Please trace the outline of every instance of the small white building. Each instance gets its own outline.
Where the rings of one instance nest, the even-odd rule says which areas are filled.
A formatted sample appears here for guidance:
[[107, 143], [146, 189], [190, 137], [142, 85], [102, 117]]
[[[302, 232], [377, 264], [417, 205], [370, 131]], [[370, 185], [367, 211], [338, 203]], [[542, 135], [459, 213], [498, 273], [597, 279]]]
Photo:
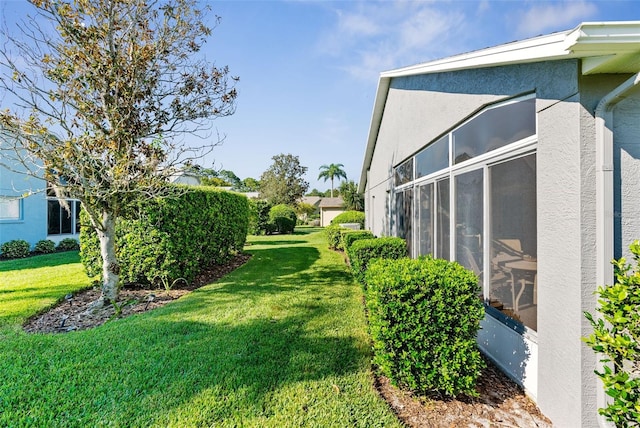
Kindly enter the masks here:
[[596, 312], [596, 287], [613, 282], [611, 259], [628, 255], [628, 245], [640, 236], [640, 21], [626, 22], [583, 23], [574, 29], [381, 73], [360, 181], [365, 197], [366, 227], [375, 234], [405, 237], [413, 257], [426, 254], [457, 261], [479, 274], [486, 313], [478, 339], [481, 349], [534, 398], [543, 413], [558, 427], [594, 427], [604, 423], [597, 413], [605, 398], [601, 383], [594, 373], [599, 359], [580, 339], [593, 331], [583, 312]]
[[344, 204], [342, 197], [326, 197], [321, 199], [318, 206], [320, 211], [320, 226], [324, 227], [330, 225], [332, 220], [340, 214], [345, 211]]

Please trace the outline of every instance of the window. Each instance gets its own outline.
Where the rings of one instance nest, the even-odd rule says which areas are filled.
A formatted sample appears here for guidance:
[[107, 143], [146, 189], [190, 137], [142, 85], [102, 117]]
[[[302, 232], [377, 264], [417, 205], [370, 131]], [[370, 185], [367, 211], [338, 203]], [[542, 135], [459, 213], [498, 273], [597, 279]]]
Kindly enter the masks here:
[[478, 170], [455, 176], [455, 224], [456, 260], [465, 267], [482, 277], [483, 255], [483, 198], [483, 169]]
[[436, 237], [437, 245], [435, 253], [436, 257], [448, 260], [450, 260], [450, 200], [449, 179], [444, 179], [436, 182], [437, 190], [437, 220]]
[[529, 98], [525, 100], [503, 104], [486, 110], [452, 132], [455, 165], [469, 159], [496, 149], [536, 134], [535, 98]]
[[0, 196], [0, 220], [17, 220], [21, 219], [21, 199], [17, 197], [4, 196]]
[[396, 235], [406, 240], [409, 254], [412, 254], [412, 246], [411, 242], [412, 234], [412, 201], [413, 189], [410, 188], [396, 193]]
[[413, 181], [413, 158], [409, 159], [395, 168], [395, 185], [398, 186]]
[[[455, 260], [478, 275], [484, 300], [492, 309], [487, 310], [502, 320], [508, 318], [532, 330], [537, 330], [537, 283], [536, 170], [535, 137], [536, 131], [535, 98], [527, 97], [488, 108], [446, 135], [428, 145], [422, 150], [395, 168], [395, 184], [393, 217], [395, 234], [407, 241], [410, 253], [415, 256], [433, 254], [439, 258]], [[450, 151], [456, 155], [451, 160]], [[504, 314], [499, 317], [496, 310]]]
[[418, 209], [416, 211], [417, 218], [416, 247], [419, 255], [424, 255], [433, 254], [434, 219], [433, 212], [433, 199], [434, 187], [432, 182], [417, 188]]
[[536, 155], [530, 155], [494, 165], [489, 168], [490, 186], [491, 274], [489, 285], [489, 299], [492, 306], [533, 329], [537, 330], [537, 237], [536, 214]]
[[416, 172], [416, 179], [433, 173], [448, 167], [449, 165], [449, 136], [447, 135], [440, 139], [425, 148], [415, 156]]
[[50, 199], [47, 201], [48, 207], [48, 226], [47, 231], [48, 235], [55, 235], [79, 233], [80, 227], [79, 215], [81, 205], [79, 201], [73, 200], [67, 200], [69, 210], [62, 206], [59, 199]]

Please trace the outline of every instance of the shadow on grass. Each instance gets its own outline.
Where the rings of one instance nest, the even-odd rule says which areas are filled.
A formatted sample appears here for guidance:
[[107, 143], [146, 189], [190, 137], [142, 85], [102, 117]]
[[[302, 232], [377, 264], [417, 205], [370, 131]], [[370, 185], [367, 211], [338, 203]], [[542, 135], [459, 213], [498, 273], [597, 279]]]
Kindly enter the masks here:
[[[261, 240], [257, 240], [247, 243], [246, 247], [250, 250], [252, 246], [275, 246], [290, 245], [305, 244], [304, 241], [296, 240], [284, 240], [266, 239]], [[269, 238], [273, 236], [272, 234]]]
[[[314, 329], [308, 329], [308, 324], [323, 312], [320, 308], [300, 311], [300, 315], [276, 320], [269, 318], [253, 319], [238, 323], [218, 322], [173, 321], [138, 317], [126, 326], [110, 325], [98, 333], [48, 337], [26, 336], [23, 345], [31, 352], [8, 353], [0, 343], [0, 355], [11, 358], [14, 371], [0, 365], [0, 396], [7, 398], [0, 401], [0, 413], [17, 421], [30, 421], [37, 425], [56, 419], [62, 411], [67, 420], [83, 425], [143, 426], [156, 423], [164, 426], [182, 418], [190, 419], [189, 412], [198, 412], [197, 423], [208, 425], [224, 422], [265, 418], [273, 415], [270, 404], [274, 391], [295, 383], [345, 375], [361, 369], [363, 349], [355, 338], [316, 335]], [[74, 391], [66, 395], [60, 391]]]

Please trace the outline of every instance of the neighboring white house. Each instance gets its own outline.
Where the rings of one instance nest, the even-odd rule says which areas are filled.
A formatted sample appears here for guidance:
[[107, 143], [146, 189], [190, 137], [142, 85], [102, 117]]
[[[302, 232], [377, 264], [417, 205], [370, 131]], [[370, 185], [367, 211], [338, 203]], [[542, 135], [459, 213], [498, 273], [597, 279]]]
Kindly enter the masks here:
[[594, 371], [599, 365], [596, 354], [580, 340], [592, 331], [583, 311], [595, 312], [597, 286], [613, 282], [611, 259], [628, 255], [628, 245], [640, 236], [640, 21], [626, 22], [583, 23], [574, 29], [382, 73], [379, 82], [360, 182], [365, 195], [366, 227], [376, 235], [404, 236], [413, 256], [426, 254], [457, 261], [479, 275], [487, 312], [477, 339], [481, 349], [534, 398], [543, 413], [558, 427], [594, 427], [604, 423], [596, 409], [604, 405], [604, 391]]

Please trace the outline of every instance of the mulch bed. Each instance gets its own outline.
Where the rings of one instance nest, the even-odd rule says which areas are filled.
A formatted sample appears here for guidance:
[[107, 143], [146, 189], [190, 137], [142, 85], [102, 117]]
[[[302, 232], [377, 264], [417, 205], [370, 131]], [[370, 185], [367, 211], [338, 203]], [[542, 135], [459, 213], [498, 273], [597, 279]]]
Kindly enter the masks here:
[[[550, 421], [543, 416], [535, 405], [516, 384], [509, 379], [488, 360], [487, 368], [482, 372], [477, 388], [480, 397], [474, 398], [450, 399], [439, 397], [419, 397], [393, 386], [386, 377], [380, 376], [376, 377], [375, 385], [380, 394], [403, 423], [409, 427], [551, 427]], [[74, 294], [43, 313], [29, 319], [24, 325], [24, 330], [30, 333], [61, 333], [92, 328], [101, 325], [115, 317], [115, 308], [110, 305], [91, 315], [85, 314], [88, 305], [100, 297], [100, 289], [95, 287]], [[118, 318], [154, 309], [170, 302], [198, 288], [211, 283], [244, 264], [251, 256], [244, 254], [239, 254], [226, 264], [212, 267], [203, 272], [188, 286], [177, 285], [169, 290], [128, 287], [120, 290], [118, 304], [123, 306]]]

